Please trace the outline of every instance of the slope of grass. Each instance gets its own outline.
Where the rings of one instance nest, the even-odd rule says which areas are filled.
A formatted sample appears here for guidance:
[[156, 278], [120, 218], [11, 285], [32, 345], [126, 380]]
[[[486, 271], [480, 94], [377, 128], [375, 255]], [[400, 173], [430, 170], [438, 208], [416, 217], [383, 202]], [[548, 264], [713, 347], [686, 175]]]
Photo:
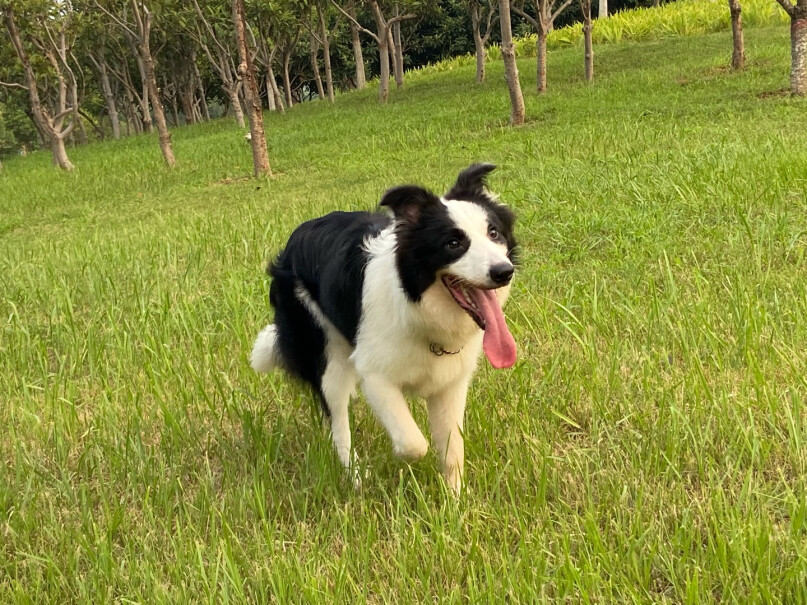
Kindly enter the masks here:
[[[770, 94], [788, 82], [788, 30], [781, 27], [747, 32], [750, 69], [737, 75], [725, 71], [731, 41], [726, 33], [598, 49], [597, 82], [584, 85], [580, 53], [571, 48], [550, 55], [550, 94], [528, 98], [529, 125], [511, 129], [500, 64], [491, 65], [489, 82], [474, 87], [472, 68], [421, 75], [380, 108], [372, 91], [341, 96], [335, 107], [313, 102], [282, 116], [267, 115], [275, 179], [248, 180], [251, 158], [241, 132], [226, 121], [175, 130], [178, 169], [164, 169], [153, 136], [74, 149], [74, 173], [55, 172], [42, 152], [6, 163], [0, 184], [0, 603], [97, 602], [499, 602], [804, 602], [807, 598], [807, 410], [807, 137], [804, 101]], [[245, 361], [253, 337], [269, 318], [263, 267], [298, 222], [336, 208], [371, 208], [387, 186], [414, 180], [443, 192], [459, 169], [478, 159], [500, 164], [491, 184], [518, 212], [523, 261], [506, 311], [521, 353], [512, 372], [481, 367], [470, 393], [467, 420], [468, 492], [456, 502], [444, 490], [432, 455], [410, 468], [391, 457], [388, 440], [361, 401], [354, 408], [355, 443], [369, 475], [358, 493], [343, 477], [308, 392], [280, 375], [258, 378]], [[522, 62], [525, 90], [531, 90], [533, 65]]]

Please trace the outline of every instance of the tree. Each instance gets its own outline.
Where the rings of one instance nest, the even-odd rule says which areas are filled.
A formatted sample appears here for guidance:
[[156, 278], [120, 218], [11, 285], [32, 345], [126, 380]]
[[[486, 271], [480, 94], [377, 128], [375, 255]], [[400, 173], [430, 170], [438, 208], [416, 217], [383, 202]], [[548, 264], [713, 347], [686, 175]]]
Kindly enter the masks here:
[[189, 31], [195, 38], [207, 57], [211, 66], [218, 76], [232, 108], [238, 127], [244, 129], [245, 123], [243, 111], [240, 100], [240, 96], [242, 85], [233, 57], [237, 54], [233, 46], [234, 38], [230, 19], [227, 15], [226, 5], [221, 2], [204, 2], [207, 14], [200, 6], [197, 0], [192, 0], [198, 19]]
[[153, 21], [153, 16], [146, 0], [133, 0], [109, 5], [112, 10], [101, 5], [95, 0], [95, 5], [103, 11], [123, 32], [130, 41], [136, 52], [144, 86], [148, 90], [149, 99], [158, 131], [160, 148], [165, 162], [169, 167], [175, 166], [176, 162], [171, 141], [171, 135], [168, 128], [156, 78], [155, 60], [151, 48], [151, 37]]
[[379, 99], [380, 103], [386, 103], [389, 93], [390, 69], [390, 50], [392, 34], [391, 28], [394, 24], [404, 20], [413, 18], [417, 15], [411, 13], [399, 14], [389, 19], [385, 19], [378, 0], [365, 0], [371, 10], [376, 24], [376, 33], [361, 26], [358, 21], [332, 0], [335, 7], [352, 21], [360, 31], [370, 36], [376, 41], [378, 49], [380, 66], [379, 87]]
[[255, 176], [266, 174], [272, 175], [268, 157], [262, 111], [262, 107], [255, 69], [252, 59], [253, 50], [247, 42], [247, 26], [244, 5], [244, 0], [233, 0], [233, 6], [232, 10], [239, 58], [238, 73], [244, 84], [250, 127], [250, 138], [253, 154], [253, 164]]
[[733, 40], [733, 50], [731, 64], [732, 70], [739, 70], [743, 69], [745, 60], [744, 49], [744, 41], [741, 11], [741, 6], [739, 0], [728, 0], [731, 16]]
[[95, 52], [86, 53], [98, 72], [102, 93], [104, 97], [113, 134], [113, 138], [119, 139], [121, 135], [120, 129], [120, 125], [116, 100], [111, 84], [109, 76], [109, 71], [106, 60], [106, 43], [103, 34], [99, 41]]
[[[497, 8], [496, 0], [470, 0], [469, 7], [472, 25], [472, 33], [474, 41], [476, 64], [476, 82], [479, 83], [483, 82], [485, 78], [485, 66], [487, 54], [486, 47], [492, 33], [493, 25], [497, 16]], [[485, 21], [484, 35], [482, 32], [482, 22]]]
[[598, 18], [608, 18], [608, 0], [598, 0]]
[[273, 67], [275, 57], [278, 49], [277, 45], [271, 42], [264, 32], [264, 29], [259, 22], [259, 49], [258, 58], [263, 65], [266, 71], [265, 76], [267, 96], [267, 104], [270, 110], [285, 113], [284, 102], [277, 85], [276, 79]]
[[[71, 4], [57, 5], [47, 3], [37, 6], [42, 12], [33, 14], [32, 22], [26, 26], [28, 43], [41, 52], [49, 69], [49, 74], [55, 78], [57, 99], [52, 110], [42, 100], [39, 81], [35, 73], [32, 61], [18, 27], [15, 8], [9, 0], [0, 3], [4, 24], [22, 68], [25, 83], [2, 83], [8, 87], [16, 87], [27, 91], [33, 120], [44, 142], [50, 143], [54, 164], [65, 170], [72, 170], [74, 166], [68, 157], [65, 146], [65, 139], [73, 131], [79, 119], [78, 85], [69, 60], [70, 55], [68, 39], [75, 17]], [[70, 118], [69, 123], [65, 124], [66, 118]]]
[[520, 125], [524, 123], [525, 117], [525, 108], [515, 56], [515, 48], [512, 35], [512, 26], [510, 10], [510, 0], [499, 0], [499, 8], [502, 40], [501, 45], [501, 51], [511, 103], [511, 117], [510, 121], [512, 125]]
[[345, 9], [348, 15], [348, 21], [351, 34], [351, 43], [354, 57], [355, 69], [355, 82], [356, 88], [360, 90], [366, 87], [366, 78], [365, 67], [362, 48], [357, 23], [356, 6], [355, 1], [351, 0], [347, 5]]
[[585, 77], [586, 81], [592, 81], [594, 73], [592, 31], [593, 27], [591, 15], [591, 0], [580, 0], [580, 6], [583, 17], [584, 53], [584, 57]]
[[547, 37], [554, 27], [554, 23], [558, 16], [571, 4], [573, 0], [534, 0], [536, 17], [534, 18], [517, 6], [513, 6], [513, 11], [528, 20], [535, 29], [537, 34], [536, 47], [537, 69], [537, 93], [544, 93], [546, 89], [546, 75]]
[[800, 96], [807, 94], [807, 0], [776, 0], [791, 18], [791, 90], [792, 94]]

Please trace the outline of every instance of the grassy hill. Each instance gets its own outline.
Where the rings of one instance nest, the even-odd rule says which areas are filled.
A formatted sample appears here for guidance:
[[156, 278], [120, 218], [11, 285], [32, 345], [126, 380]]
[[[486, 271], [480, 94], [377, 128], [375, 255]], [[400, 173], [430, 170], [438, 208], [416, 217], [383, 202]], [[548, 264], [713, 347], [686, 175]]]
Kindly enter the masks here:
[[[174, 130], [177, 170], [163, 168], [155, 137], [136, 137], [72, 150], [76, 172], [58, 173], [43, 152], [6, 162], [0, 186], [0, 602], [459, 602], [785, 602], [807, 601], [807, 380], [807, 136], [804, 101], [776, 94], [788, 82], [788, 29], [779, 27], [747, 31], [748, 71], [729, 74], [730, 37], [725, 33], [653, 42], [613, 44], [596, 49], [596, 82], [585, 86], [580, 51], [572, 47], [549, 54], [549, 95], [527, 94], [529, 125], [511, 129], [501, 65], [490, 64], [487, 84], [474, 86], [472, 66], [420, 73], [380, 108], [372, 91], [342, 95], [334, 107], [314, 102], [267, 120], [275, 178], [250, 180], [251, 155], [241, 132], [227, 121]], [[393, 458], [386, 438], [362, 401], [353, 407], [356, 448], [369, 476], [356, 493], [340, 471], [310, 394], [281, 375], [258, 377], [245, 361], [255, 334], [269, 318], [263, 267], [300, 221], [334, 209], [371, 209], [386, 187], [413, 180], [444, 192], [459, 169], [478, 159], [499, 164], [491, 185], [518, 212], [523, 261], [506, 311], [521, 353], [514, 370], [496, 372], [483, 364], [470, 392], [466, 439], [468, 493], [456, 502], [444, 491], [433, 454], [411, 468]], [[532, 91], [535, 65], [526, 59], [520, 64], [525, 91]]]

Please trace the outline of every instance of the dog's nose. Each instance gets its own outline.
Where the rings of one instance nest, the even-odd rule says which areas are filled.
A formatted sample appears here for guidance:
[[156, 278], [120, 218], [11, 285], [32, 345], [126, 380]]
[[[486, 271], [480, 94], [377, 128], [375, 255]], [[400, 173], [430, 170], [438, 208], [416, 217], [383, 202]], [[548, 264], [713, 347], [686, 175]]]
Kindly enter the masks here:
[[496, 285], [502, 286], [509, 283], [514, 273], [514, 266], [508, 263], [501, 263], [491, 266], [489, 274], [491, 279]]

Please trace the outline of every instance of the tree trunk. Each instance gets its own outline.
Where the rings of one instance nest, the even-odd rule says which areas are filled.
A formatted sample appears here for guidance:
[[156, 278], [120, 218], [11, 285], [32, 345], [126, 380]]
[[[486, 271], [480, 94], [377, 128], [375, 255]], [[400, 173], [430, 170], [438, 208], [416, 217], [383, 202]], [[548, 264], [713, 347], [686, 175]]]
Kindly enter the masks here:
[[203, 116], [206, 121], [210, 121], [209, 109], [206, 100], [206, 95], [203, 82], [199, 72], [198, 67], [195, 61], [193, 63], [193, 71], [197, 86]]
[[289, 70], [289, 65], [291, 54], [293, 49], [285, 48], [283, 55], [283, 80], [284, 92], [286, 100], [286, 108], [292, 108], [294, 104], [291, 89], [291, 82]]
[[475, 31], [474, 35], [474, 39], [476, 63], [476, 82], [480, 83], [484, 82], [486, 74], [486, 50], [484, 45], [480, 36]]
[[[398, 21], [393, 24], [392, 29], [393, 44], [394, 74], [396, 85], [399, 88], [403, 86], [404, 82], [404, 64], [402, 43], [401, 34], [401, 22]], [[396, 4], [395, 11], [395, 17], [399, 16], [399, 9]]]
[[143, 63], [149, 91], [151, 98], [151, 104], [159, 136], [159, 145], [166, 164], [170, 167], [174, 167], [176, 163], [172, 147], [171, 136], [166, 121], [165, 115], [156, 80], [153, 58], [150, 49], [150, 16], [147, 16], [148, 24], [141, 38], [139, 49]]
[[169, 98], [171, 105], [172, 114], [173, 122], [175, 127], [180, 125], [179, 120], [179, 111], [177, 99], [177, 88], [176, 83], [173, 84], [173, 89], [172, 93], [168, 96], [168, 82], [166, 77], [164, 83], [163, 90]]
[[591, 15], [591, 0], [581, 0], [580, 4], [583, 15], [584, 53], [585, 71], [585, 79], [589, 82], [593, 80], [594, 71], [593, 56], [592, 28], [593, 30]]
[[[363, 57], [363, 52], [359, 35], [359, 31], [354, 23], [350, 20], [351, 41], [353, 50], [356, 74], [356, 88], [360, 90], [366, 87], [366, 82], [365, 67]], [[348, 12], [355, 20], [355, 6], [351, 3], [348, 8]]]
[[599, 0], [598, 5], [598, 18], [608, 18], [608, 0]]
[[271, 94], [276, 108], [281, 114], [285, 114], [284, 102], [276, 81], [275, 75], [270, 61], [267, 67], [267, 76], [269, 84], [271, 87], [269, 94]]
[[537, 46], [536, 50], [537, 64], [537, 93], [545, 93], [547, 88], [547, 66], [546, 62], [547, 52], [547, 33], [542, 27], [537, 34]]
[[322, 43], [324, 59], [325, 75], [327, 96], [331, 104], [335, 102], [332, 69], [330, 54], [330, 35], [325, 22], [324, 16], [320, 7], [318, 7], [320, 32]]
[[393, 36], [392, 31], [392, 26], [388, 26], [387, 33], [387, 45], [389, 56], [390, 67], [392, 79], [394, 81], [396, 77], [396, 70], [397, 66], [395, 54], [395, 48]]
[[321, 77], [319, 70], [318, 60], [319, 48], [319, 44], [312, 33], [310, 40], [310, 61], [318, 96], [321, 100], [325, 98], [325, 94]]
[[51, 143], [51, 147], [54, 165], [69, 171], [74, 169], [74, 166], [68, 157], [64, 141], [64, 138], [57, 136], [52, 138]]
[[733, 43], [733, 51], [731, 63], [732, 70], [743, 70], [745, 58], [744, 51], [744, 41], [741, 10], [741, 6], [739, 0], [729, 0], [729, 5], [732, 25]]
[[794, 7], [791, 24], [791, 91], [793, 95], [803, 96], [807, 95], [807, 2], [800, 2], [799, 6]]
[[380, 64], [379, 87], [379, 101], [382, 103], [387, 103], [389, 93], [390, 71], [390, 63], [388, 41], [388, 37], [386, 33], [379, 38], [384, 41], [383, 43], [379, 41], [379, 54]]
[[472, 31], [475, 49], [476, 67], [476, 82], [481, 83], [485, 80], [486, 54], [485, 45], [480, 30], [481, 17], [479, 11], [478, 5], [472, 3], [471, 8]]
[[251, 51], [247, 42], [244, 0], [233, 0], [233, 16], [235, 27], [239, 58], [238, 72], [244, 85], [244, 91], [247, 102], [247, 106], [250, 125], [251, 143], [253, 155], [253, 164], [255, 177], [267, 174], [271, 176], [271, 170], [268, 155], [260, 95], [254, 66], [252, 62]]
[[505, 71], [511, 102], [511, 125], [520, 125], [524, 123], [525, 117], [525, 108], [515, 56], [515, 49], [512, 36], [512, 28], [510, 10], [510, 0], [499, 0], [501, 32], [502, 41], [501, 46], [502, 57], [505, 67]]
[[239, 128], [245, 128], [245, 120], [239, 96], [237, 84], [232, 84], [227, 86], [223, 86], [231, 105], [235, 119]]
[[140, 74], [141, 78], [142, 92], [138, 98], [140, 102], [142, 114], [142, 121], [146, 132], [150, 134], [153, 130], [153, 125], [151, 113], [149, 105], [150, 89], [146, 67], [143, 59], [142, 44], [142, 32], [141, 35], [141, 40], [130, 39], [130, 45], [132, 46]]
[[275, 98], [270, 78], [272, 77], [267, 69], [267, 73], [265, 75], [265, 85], [267, 100], [267, 106], [270, 111], [277, 111], [277, 107]]
[[100, 76], [100, 81], [110, 121], [114, 139], [120, 139], [121, 133], [118, 112], [116, 105], [115, 97], [113, 93], [104, 56], [101, 55], [97, 63]]
[[380, 69], [379, 80], [379, 100], [382, 104], [387, 102], [389, 93], [390, 69], [390, 44], [391, 32], [378, 4], [377, 0], [370, 0], [370, 6], [372, 10], [376, 24], [377, 34], [376, 38], [378, 45]]

